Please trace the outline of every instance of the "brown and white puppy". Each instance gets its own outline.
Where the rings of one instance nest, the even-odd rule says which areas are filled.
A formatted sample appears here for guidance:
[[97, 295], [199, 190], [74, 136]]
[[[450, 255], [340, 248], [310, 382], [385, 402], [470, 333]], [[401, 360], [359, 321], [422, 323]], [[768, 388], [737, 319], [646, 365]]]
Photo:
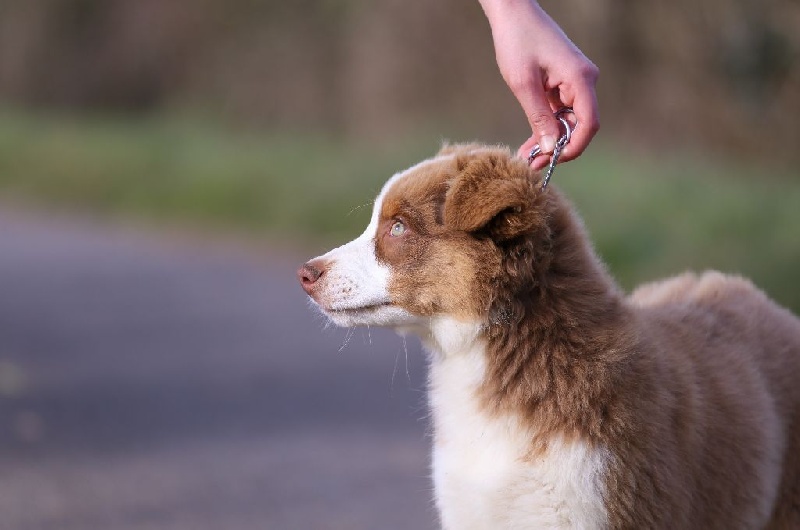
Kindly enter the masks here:
[[378, 197], [367, 230], [355, 240], [305, 264], [297, 273], [305, 290], [332, 321], [343, 326], [380, 325], [418, 334], [431, 354], [429, 399], [434, 424], [433, 477], [442, 526], [447, 529], [612, 528], [649, 529], [723, 529], [800, 528], [800, 321], [743, 279], [717, 273], [689, 274], [644, 286], [625, 298], [595, 254], [578, 217], [556, 188], [541, 191], [541, 177], [501, 148], [468, 145], [444, 148], [438, 155], [390, 178]]

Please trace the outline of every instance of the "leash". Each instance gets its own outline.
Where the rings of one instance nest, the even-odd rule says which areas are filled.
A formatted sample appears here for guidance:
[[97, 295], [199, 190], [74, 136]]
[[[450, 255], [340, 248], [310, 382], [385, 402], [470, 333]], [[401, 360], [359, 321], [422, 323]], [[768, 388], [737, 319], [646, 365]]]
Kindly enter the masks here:
[[[570, 107], [563, 107], [557, 111], [554, 115], [564, 127], [564, 132], [557, 141], [543, 180], [541, 190], [545, 190], [551, 178], [563, 150], [571, 138], [572, 133], [577, 126], [577, 121], [573, 127], [564, 116], [571, 113], [574, 117], [574, 110]], [[530, 165], [535, 157], [541, 153], [541, 147], [537, 144], [531, 151], [526, 162]]]

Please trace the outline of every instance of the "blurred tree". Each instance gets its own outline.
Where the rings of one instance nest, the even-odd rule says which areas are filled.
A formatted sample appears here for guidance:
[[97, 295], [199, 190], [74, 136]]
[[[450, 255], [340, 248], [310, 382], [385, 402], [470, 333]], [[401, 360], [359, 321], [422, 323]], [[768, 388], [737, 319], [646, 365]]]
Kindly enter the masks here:
[[[446, 121], [451, 134], [520, 142], [526, 131], [525, 119], [496, 70], [488, 25], [476, 1], [444, 0], [411, 3], [400, 0], [303, 0], [288, 3], [275, 0], [71, 0], [30, 0], [0, 3], [0, 100], [3, 104], [63, 108], [156, 111], [179, 108], [267, 128], [321, 129], [365, 138], [388, 137]], [[799, 161], [800, 125], [794, 117], [800, 116], [800, 6], [793, 0], [581, 0], [561, 2], [542, 0], [542, 4], [601, 69], [600, 96], [604, 133], [617, 132], [637, 142], [699, 146], [738, 153], [769, 156]]]

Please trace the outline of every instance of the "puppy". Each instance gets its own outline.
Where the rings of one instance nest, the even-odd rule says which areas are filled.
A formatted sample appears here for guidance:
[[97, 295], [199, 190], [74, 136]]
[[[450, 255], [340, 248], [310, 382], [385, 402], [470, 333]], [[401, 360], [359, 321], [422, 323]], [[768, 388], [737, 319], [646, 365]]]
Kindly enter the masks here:
[[436, 156], [391, 177], [377, 198], [369, 225], [360, 237], [306, 263], [297, 273], [303, 288], [331, 321], [342, 326], [385, 326], [419, 335], [430, 354], [429, 399], [434, 429], [432, 464], [436, 503], [444, 529], [773, 529], [800, 529], [800, 321], [743, 279], [718, 273], [688, 274], [643, 286], [626, 298], [598, 259], [575, 212], [556, 188], [541, 189], [541, 177], [503, 148], [460, 145], [446, 147]]

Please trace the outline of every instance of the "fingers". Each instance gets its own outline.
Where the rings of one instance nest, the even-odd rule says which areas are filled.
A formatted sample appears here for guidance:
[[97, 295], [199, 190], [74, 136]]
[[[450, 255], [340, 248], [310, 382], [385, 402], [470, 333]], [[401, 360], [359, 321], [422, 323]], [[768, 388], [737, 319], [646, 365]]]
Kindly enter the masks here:
[[[599, 129], [598, 105], [595, 92], [590, 86], [584, 89], [577, 91], [572, 105], [574, 117], [565, 116], [573, 125], [573, 131], [569, 142], [565, 147], [559, 160], [563, 162], [573, 160], [582, 154]], [[526, 159], [533, 148], [541, 142], [534, 134], [518, 149], [518, 156]], [[548, 151], [542, 151], [531, 163], [532, 168], [538, 170], [548, 165], [552, 148]], [[563, 125], [559, 124], [558, 135], [563, 134]], [[564, 104], [553, 104], [553, 106], [560, 107]]]
[[564, 150], [560, 161], [566, 161], [573, 160], [582, 154], [600, 128], [597, 97], [594, 88], [594, 80], [585, 80], [576, 91], [572, 105], [573, 110], [577, 124], [567, 145]]
[[[539, 144], [539, 140], [535, 136], [531, 136], [519, 149], [517, 153], [517, 157], [527, 160], [532, 149]], [[536, 170], [541, 169], [548, 165], [550, 158], [550, 154], [541, 153], [531, 162], [530, 167]]]
[[[548, 164], [557, 139], [563, 134], [563, 127], [554, 116], [553, 111], [567, 104], [572, 106], [577, 125], [574, 129], [571, 137], [560, 158], [562, 162], [573, 160], [582, 154], [599, 129], [599, 113], [595, 87], [598, 71], [590, 62], [592, 69], [587, 69], [574, 86], [574, 91], [569, 91], [565, 94], [559, 94], [557, 88], [547, 93], [539, 77], [524, 85], [520, 84], [513, 91], [522, 105], [534, 134], [519, 148], [518, 155], [526, 160], [533, 146], [539, 145], [542, 152], [531, 162], [531, 167], [538, 170], [544, 167]], [[562, 95], [566, 101], [562, 102]]]
[[556, 142], [561, 133], [559, 122], [555, 119], [540, 73], [536, 71], [517, 82], [508, 83], [523, 108], [534, 135], [526, 143], [532, 142], [531, 147], [536, 144], [540, 146], [543, 154], [552, 153]]

